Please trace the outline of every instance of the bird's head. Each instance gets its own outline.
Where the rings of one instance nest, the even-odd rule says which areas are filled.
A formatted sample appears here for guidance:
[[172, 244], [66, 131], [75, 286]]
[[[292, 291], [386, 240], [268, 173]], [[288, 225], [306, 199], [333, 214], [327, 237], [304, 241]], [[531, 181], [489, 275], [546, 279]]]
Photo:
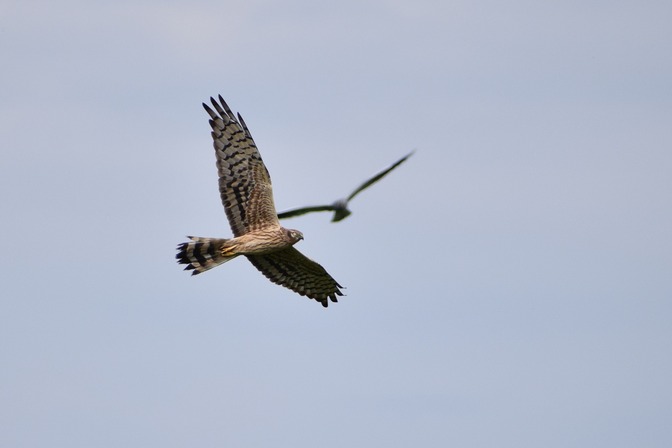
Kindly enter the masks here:
[[287, 237], [291, 244], [295, 244], [296, 243], [300, 240], [304, 239], [302, 232], [292, 229], [286, 229], [286, 233]]

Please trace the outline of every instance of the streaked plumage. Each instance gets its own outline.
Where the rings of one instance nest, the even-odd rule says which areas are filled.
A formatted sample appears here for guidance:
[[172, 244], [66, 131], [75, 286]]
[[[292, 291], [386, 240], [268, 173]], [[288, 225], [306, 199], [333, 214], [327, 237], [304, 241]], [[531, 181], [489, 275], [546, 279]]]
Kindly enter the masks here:
[[211, 102], [216, 112], [204, 103], [204, 107], [211, 118], [210, 123], [217, 162], [220, 195], [234, 238], [227, 239], [188, 237], [192, 240], [178, 245], [177, 261], [187, 265], [184, 270], [193, 270], [192, 275], [199, 274], [241, 255], [246, 256], [254, 266], [273, 282], [317, 301], [327, 308], [329, 301], [337, 302], [337, 296], [342, 296], [341, 287], [326, 271], [322, 266], [306, 257], [292, 246], [304, 237], [299, 231], [281, 227], [273, 201], [271, 179], [247, 127], [240, 114], [236, 117], [220, 95], [219, 103], [211, 97]]
[[289, 210], [278, 214], [279, 219], [283, 219], [297, 216], [312, 212], [333, 211], [332, 222], [338, 222], [350, 215], [351, 212], [348, 207], [349, 202], [359, 193], [379, 180], [405, 161], [415, 152], [413, 151], [400, 159], [391, 166], [366, 181], [358, 187], [346, 198], [338, 200], [331, 204], [325, 205], [310, 206]]

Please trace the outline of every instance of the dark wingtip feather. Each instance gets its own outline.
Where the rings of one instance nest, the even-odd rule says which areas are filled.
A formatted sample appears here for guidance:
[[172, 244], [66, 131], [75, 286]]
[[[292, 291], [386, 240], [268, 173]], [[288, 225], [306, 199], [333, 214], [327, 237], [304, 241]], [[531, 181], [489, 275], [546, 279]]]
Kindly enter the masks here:
[[211, 109], [206, 103], [202, 103], [203, 106], [206, 111], [211, 118], [209, 121], [210, 126], [214, 128], [213, 124], [213, 120], [218, 116], [216, 112]]

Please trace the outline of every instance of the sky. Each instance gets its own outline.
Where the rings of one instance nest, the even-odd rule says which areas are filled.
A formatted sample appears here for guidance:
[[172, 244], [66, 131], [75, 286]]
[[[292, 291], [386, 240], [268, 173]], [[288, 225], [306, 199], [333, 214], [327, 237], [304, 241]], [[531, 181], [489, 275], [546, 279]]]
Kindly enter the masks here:
[[[179, 447], [208, 446], [565, 447], [569, 446], [668, 447], [672, 442], [672, 125], [672, 4], [660, 1], [350, 1], [86, 1], [6, 0], [0, 3], [0, 149], [1, 236], [5, 253], [0, 262], [0, 447]], [[325, 267], [347, 294], [328, 308], [269, 282], [243, 257], [193, 278], [175, 262], [175, 247], [189, 235], [229, 238], [231, 234], [219, 198], [209, 124], [201, 103], [219, 94], [244, 117], [271, 174], [277, 209], [332, 202], [410, 151], [417, 151], [406, 163], [351, 202], [352, 216], [334, 225], [327, 214], [312, 214], [282, 222], [306, 236], [296, 248]]]

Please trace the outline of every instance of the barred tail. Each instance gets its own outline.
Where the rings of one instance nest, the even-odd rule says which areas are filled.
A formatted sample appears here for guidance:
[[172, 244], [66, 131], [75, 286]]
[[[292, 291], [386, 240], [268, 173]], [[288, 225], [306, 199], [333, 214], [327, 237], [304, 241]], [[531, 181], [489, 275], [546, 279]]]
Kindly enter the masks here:
[[228, 255], [224, 255], [228, 249], [227, 244], [229, 240], [223, 239], [196, 237], [188, 236], [193, 241], [179, 244], [177, 248], [178, 252], [176, 258], [180, 264], [186, 264], [185, 270], [193, 270], [192, 275], [195, 275], [204, 272], [228, 261], [238, 256], [238, 254]]

